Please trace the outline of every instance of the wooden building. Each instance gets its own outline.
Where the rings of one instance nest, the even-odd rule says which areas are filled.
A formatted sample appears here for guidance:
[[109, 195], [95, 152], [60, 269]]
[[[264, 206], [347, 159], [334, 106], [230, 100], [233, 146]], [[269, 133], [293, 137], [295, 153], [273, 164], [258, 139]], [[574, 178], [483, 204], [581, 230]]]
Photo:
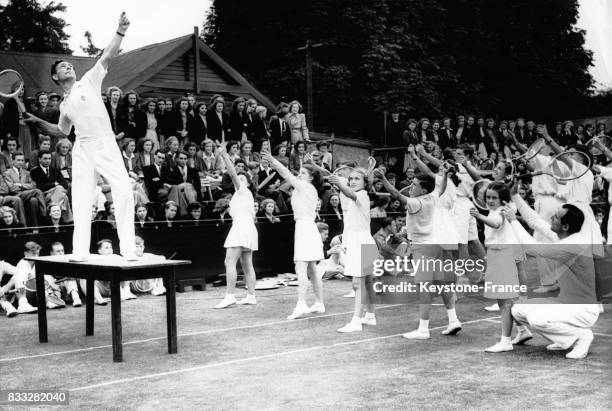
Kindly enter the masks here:
[[[168, 97], [175, 98], [191, 91], [199, 101], [208, 102], [212, 95], [220, 94], [225, 97], [228, 109], [235, 97], [253, 98], [271, 110], [277, 105], [256, 89], [239, 73], [202, 41], [196, 27], [193, 34], [154, 44], [120, 54], [113, 60], [108, 74], [103, 82], [103, 89], [116, 85], [124, 91], [134, 90], [142, 97]], [[50, 79], [50, 66], [57, 59], [66, 59], [72, 63], [79, 77], [95, 64], [95, 58], [60, 55], [56, 54], [0, 51], [0, 69], [13, 69], [21, 73], [25, 82], [27, 96], [32, 96], [39, 91], [55, 92], [62, 95], [62, 90]]]

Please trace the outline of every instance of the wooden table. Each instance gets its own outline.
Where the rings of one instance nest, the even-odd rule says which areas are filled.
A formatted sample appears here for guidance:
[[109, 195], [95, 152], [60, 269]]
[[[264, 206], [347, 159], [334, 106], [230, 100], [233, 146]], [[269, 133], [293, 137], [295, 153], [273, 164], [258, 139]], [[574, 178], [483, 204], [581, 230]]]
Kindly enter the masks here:
[[36, 279], [38, 310], [39, 342], [44, 343], [48, 342], [44, 275], [85, 279], [87, 280], [86, 299], [86, 336], [94, 335], [94, 281], [109, 281], [111, 292], [111, 310], [113, 362], [123, 362], [121, 312], [120, 282], [125, 281], [158, 278], [164, 278], [166, 282], [166, 300], [168, 351], [171, 355], [177, 353], [177, 334], [175, 284], [175, 267], [182, 265], [188, 265], [192, 261], [184, 260], [167, 260], [148, 258], [136, 261], [128, 261], [117, 255], [109, 256], [92, 255], [86, 262], [78, 262], [70, 261], [71, 255], [35, 257], [25, 258], [36, 263]]

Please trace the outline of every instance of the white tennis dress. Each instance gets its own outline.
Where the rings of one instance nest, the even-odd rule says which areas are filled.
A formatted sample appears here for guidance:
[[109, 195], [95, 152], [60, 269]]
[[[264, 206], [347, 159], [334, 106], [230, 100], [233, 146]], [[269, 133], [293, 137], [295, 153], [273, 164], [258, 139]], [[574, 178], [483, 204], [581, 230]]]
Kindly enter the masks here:
[[[355, 201], [347, 198], [348, 203], [347, 210], [344, 219], [344, 229], [342, 238], [343, 244], [346, 250], [345, 265], [345, 276], [362, 277], [368, 274], [367, 270], [374, 261], [362, 261], [362, 246], [369, 244], [371, 245], [376, 243], [371, 234], [370, 221], [370, 201], [367, 193], [364, 189], [354, 193], [357, 197]], [[377, 253], [374, 253], [373, 257], [377, 258]]]
[[232, 197], [229, 204], [229, 213], [232, 218], [232, 225], [224, 244], [224, 248], [240, 247], [254, 251], [258, 251], [258, 234], [254, 220], [255, 216], [254, 205], [254, 199], [252, 194], [248, 187], [241, 185]]
[[[448, 178], [445, 192], [435, 200], [435, 206], [433, 216], [433, 230], [434, 242], [441, 245], [444, 249], [451, 250], [457, 250], [460, 242], [460, 238], [455, 223], [451, 214], [457, 199], [456, 188], [455, 184]], [[443, 177], [436, 174], [436, 185], [440, 185]]]
[[319, 261], [324, 259], [323, 250], [323, 246], [320, 233], [315, 222], [317, 201], [318, 201], [317, 191], [313, 185], [309, 183], [296, 178], [294, 182], [294, 189], [291, 198], [291, 204], [293, 211], [295, 223], [294, 252], [294, 261]]

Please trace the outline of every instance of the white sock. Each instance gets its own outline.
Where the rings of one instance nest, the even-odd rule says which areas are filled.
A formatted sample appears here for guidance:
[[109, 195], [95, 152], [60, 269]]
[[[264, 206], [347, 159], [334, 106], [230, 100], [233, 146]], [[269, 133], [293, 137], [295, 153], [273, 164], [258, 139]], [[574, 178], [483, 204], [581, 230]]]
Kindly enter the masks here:
[[24, 296], [20, 296], [18, 300], [18, 304], [26, 303], [28, 302], [26, 297]]
[[505, 344], [510, 344], [511, 342], [511, 337], [507, 336], [509, 337], [501, 336], [501, 338], [500, 343]]
[[458, 320], [455, 308], [451, 308], [453, 309], [448, 309], [446, 310], [447, 312], [449, 323], [459, 322], [458, 321]]
[[425, 320], [421, 319], [419, 321], [419, 325], [418, 330], [421, 331], [428, 331], [429, 329], [429, 320]]
[[524, 325], [519, 325], [517, 326], [516, 327], [518, 332], [521, 333], [527, 331], [527, 327]]

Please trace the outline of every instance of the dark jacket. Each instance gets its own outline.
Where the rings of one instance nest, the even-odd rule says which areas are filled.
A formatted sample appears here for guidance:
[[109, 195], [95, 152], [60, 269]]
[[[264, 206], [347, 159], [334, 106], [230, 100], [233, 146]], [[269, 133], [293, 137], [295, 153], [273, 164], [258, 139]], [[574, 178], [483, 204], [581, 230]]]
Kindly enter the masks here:
[[207, 111], [206, 115], [207, 123], [207, 134], [208, 138], [214, 141], [216, 140], [221, 141], [222, 139], [222, 135], [224, 132], [226, 142], [230, 139], [229, 128], [229, 119], [228, 115], [224, 111], [222, 114], [222, 123], [215, 111]]
[[271, 119], [269, 126], [270, 130], [271, 147], [275, 147], [279, 144], [283, 142], [291, 142], [291, 132], [288, 124], [284, 121], [284, 131], [281, 130], [281, 123], [279, 118], [276, 116]]
[[59, 170], [53, 168], [49, 168], [49, 176], [47, 176], [41, 166], [36, 166], [38, 167], [33, 168], [30, 173], [32, 180], [36, 183], [36, 187], [42, 191], [45, 192], [55, 187], [57, 182], [66, 189], [68, 189], [69, 185], [62, 175]]

